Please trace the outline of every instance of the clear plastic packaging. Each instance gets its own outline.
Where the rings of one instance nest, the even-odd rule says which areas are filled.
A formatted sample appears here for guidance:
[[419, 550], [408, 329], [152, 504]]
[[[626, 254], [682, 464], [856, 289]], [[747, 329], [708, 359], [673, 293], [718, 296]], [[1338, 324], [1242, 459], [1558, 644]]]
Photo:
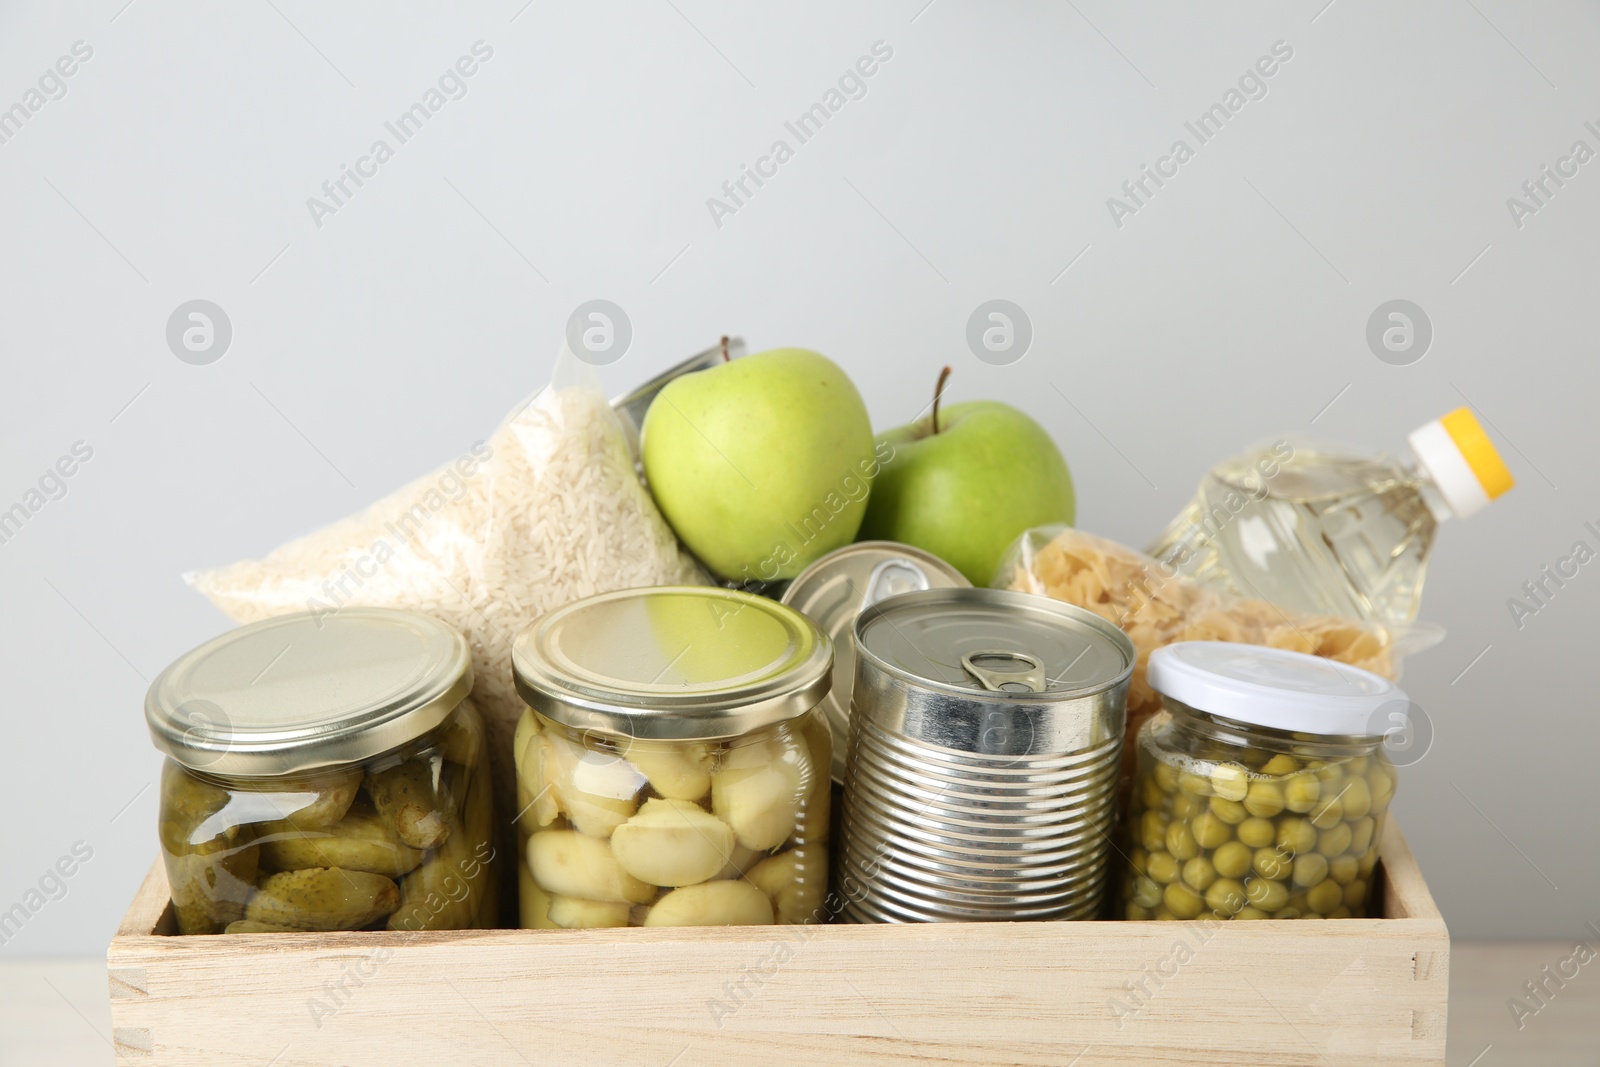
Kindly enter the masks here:
[[610, 590], [668, 584], [705, 584], [704, 574], [680, 546], [640, 481], [621, 424], [603, 396], [593, 369], [562, 350], [550, 386], [515, 408], [487, 442], [479, 442], [457, 459], [348, 518], [281, 546], [264, 558], [184, 575], [186, 580], [233, 620], [243, 623], [304, 610], [325, 618], [353, 605], [409, 609], [432, 615], [466, 634], [476, 676], [474, 695], [486, 718], [500, 804], [513, 812], [511, 736], [524, 707], [512, 684], [511, 641], [522, 628], [543, 613], [588, 595]]
[[1028, 530], [1014, 544], [999, 568], [994, 585], [1049, 596], [1089, 610], [1119, 626], [1131, 639], [1139, 656], [1129, 690], [1124, 769], [1131, 774], [1139, 728], [1160, 709], [1160, 699], [1145, 679], [1148, 657], [1152, 650], [1179, 641], [1211, 640], [1256, 644], [1313, 654], [1357, 666], [1389, 678], [1398, 678], [1403, 648], [1391, 628], [1337, 617], [1289, 614], [1266, 602], [1219, 593], [1178, 575], [1171, 567], [1126, 546], [1067, 527], [1053, 526]]

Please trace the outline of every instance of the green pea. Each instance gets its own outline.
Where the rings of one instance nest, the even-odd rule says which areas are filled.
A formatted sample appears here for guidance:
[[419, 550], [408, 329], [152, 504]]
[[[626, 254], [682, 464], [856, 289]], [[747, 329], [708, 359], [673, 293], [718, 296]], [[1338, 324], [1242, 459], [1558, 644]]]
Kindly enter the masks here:
[[1326, 792], [1336, 792], [1344, 776], [1344, 770], [1342, 766], [1336, 763], [1326, 763], [1315, 768], [1315, 774], [1319, 781], [1323, 783]]
[[1186, 861], [1197, 855], [1200, 849], [1194, 835], [1187, 824], [1175, 821], [1168, 827], [1165, 839], [1167, 851], [1177, 860]]
[[1289, 920], [1301, 918], [1301, 909], [1286, 907], [1273, 913], [1270, 918], [1282, 920]]
[[1148, 860], [1148, 854], [1143, 848], [1135, 848], [1129, 855], [1129, 862], [1132, 869], [1137, 872], [1141, 872], [1146, 868]]
[[1315, 886], [1327, 879], [1328, 869], [1328, 860], [1317, 852], [1297, 856], [1293, 863], [1293, 880], [1296, 885], [1303, 887]]
[[1153, 910], [1151, 918], [1156, 921], [1174, 921], [1178, 918], [1173, 913], [1164, 906]]
[[1320, 830], [1331, 829], [1343, 819], [1343, 809], [1341, 801], [1336, 797], [1318, 804], [1310, 816], [1311, 824]]
[[1344, 886], [1342, 898], [1344, 906], [1353, 909], [1364, 907], [1367, 898], [1368, 884], [1361, 880], [1355, 880]]
[[1289, 779], [1285, 787], [1285, 805], [1289, 811], [1297, 813], [1309, 812], [1315, 805], [1320, 796], [1321, 784], [1313, 775], [1298, 775]]
[[1276, 848], [1261, 848], [1256, 851], [1253, 857], [1252, 866], [1255, 872], [1262, 878], [1272, 880], [1280, 880], [1288, 877], [1292, 869], [1292, 861]]
[[1238, 914], [1247, 904], [1244, 887], [1239, 881], [1232, 879], [1218, 879], [1213, 882], [1205, 892], [1205, 903], [1220, 918], [1231, 918]]
[[1289, 817], [1279, 822], [1276, 844], [1291, 855], [1298, 855], [1313, 851], [1318, 839], [1317, 831], [1307, 819]]
[[1265, 818], [1253, 817], [1247, 819], [1237, 827], [1236, 831], [1239, 841], [1253, 848], [1266, 846], [1273, 843], [1277, 831], [1273, 823]]
[[1296, 773], [1301, 769], [1301, 763], [1291, 755], [1280, 753], [1275, 755], [1265, 763], [1261, 769], [1262, 774], [1274, 776], [1284, 776]]
[[1206, 810], [1206, 799], [1186, 792], [1180, 792], [1173, 796], [1171, 807], [1174, 819], [1188, 820], [1193, 818]]
[[1217, 880], [1217, 873], [1211, 861], [1202, 856], [1196, 856], [1185, 863], [1182, 870], [1182, 881], [1193, 889], [1203, 892]]
[[1229, 825], [1236, 825], [1243, 822], [1249, 815], [1244, 805], [1237, 801], [1225, 799], [1220, 797], [1214, 797], [1208, 802], [1211, 813]]
[[1363, 855], [1368, 852], [1372, 845], [1375, 833], [1376, 825], [1375, 818], [1367, 817], [1358, 820], [1352, 826], [1352, 838], [1350, 846], [1350, 851], [1358, 856]]
[[1242, 803], [1249, 815], [1270, 818], [1282, 812], [1285, 806], [1285, 798], [1283, 789], [1277, 782], [1265, 780], [1257, 780], [1250, 783], [1247, 795]]
[[1212, 858], [1212, 862], [1218, 874], [1225, 878], [1235, 879], [1244, 877], [1251, 868], [1253, 856], [1250, 848], [1240, 841], [1229, 841], [1217, 848]]
[[1377, 851], [1373, 850], [1362, 856], [1358, 862], [1358, 871], [1363, 878], [1370, 876], [1374, 869], [1379, 857]]
[[1342, 822], [1332, 828], [1322, 831], [1318, 838], [1316, 849], [1321, 855], [1331, 858], [1343, 854], [1348, 850], [1352, 837], [1352, 830], [1348, 823]]
[[1369, 768], [1371, 760], [1365, 756], [1351, 758], [1345, 761], [1344, 766], [1347, 775], [1354, 776], [1364, 775]]
[[1358, 861], [1356, 857], [1351, 855], [1342, 855], [1329, 860], [1329, 875], [1337, 884], [1348, 885], [1355, 881], [1358, 875]]
[[1199, 915], [1204, 904], [1200, 895], [1184, 884], [1175, 882], [1166, 887], [1163, 894], [1163, 902], [1172, 915], [1180, 919], [1192, 919]]
[[1249, 781], [1248, 770], [1239, 763], [1221, 763], [1213, 768], [1210, 778], [1211, 786], [1216, 796], [1231, 801], [1242, 801], [1247, 794]]
[[1125, 919], [1132, 921], [1138, 921], [1150, 919], [1151, 912], [1146, 908], [1134, 903], [1131, 903], [1126, 906], [1125, 913]]
[[1275, 912], [1285, 907], [1289, 898], [1288, 889], [1280, 882], [1256, 877], [1245, 884], [1245, 894], [1250, 904], [1266, 912]]
[[1395, 780], [1382, 766], [1371, 768], [1367, 777], [1371, 798], [1372, 807], [1374, 811], [1381, 811], [1385, 809], [1393, 797], [1395, 786]]
[[1365, 817], [1371, 809], [1372, 803], [1371, 790], [1365, 778], [1353, 777], [1346, 784], [1342, 798], [1344, 818], [1354, 820]]
[[1327, 919], [1340, 919], [1353, 917], [1354, 913], [1349, 907], [1342, 905], [1327, 915]]
[[1136, 879], [1134, 890], [1130, 897], [1134, 903], [1144, 908], [1151, 908], [1157, 905], [1162, 900], [1162, 887], [1151, 878], [1141, 876]]
[[1269, 918], [1269, 914], [1253, 906], [1246, 906], [1238, 911], [1234, 917], [1237, 920], [1261, 920]]
[[1344, 889], [1330, 880], [1324, 880], [1307, 891], [1306, 895], [1308, 904], [1312, 911], [1325, 916], [1343, 904], [1344, 898]]
[[1180, 790], [1199, 796], [1209, 796], [1212, 792], [1212, 785], [1209, 777], [1194, 774], [1190, 772], [1184, 771], [1179, 773], [1179, 786]]
[[1144, 872], [1149, 878], [1162, 885], [1172, 883], [1178, 879], [1180, 871], [1178, 862], [1170, 855], [1164, 852], [1155, 852], [1150, 855], [1149, 860]]
[[1157, 809], [1165, 804], [1166, 795], [1155, 778], [1151, 777], [1145, 780], [1141, 789], [1141, 798], [1145, 807], [1149, 809]]
[[1169, 823], [1166, 817], [1155, 811], [1146, 811], [1140, 820], [1140, 843], [1148, 850], [1152, 852], [1163, 849]]
[[1197, 816], [1191, 824], [1193, 836], [1201, 848], [1214, 849], [1231, 839], [1234, 831], [1225, 820], [1210, 812], [1206, 812]]
[[1174, 766], [1164, 761], [1157, 759], [1154, 764], [1153, 776], [1163, 790], [1170, 792], [1176, 791], [1178, 787], [1179, 770]]

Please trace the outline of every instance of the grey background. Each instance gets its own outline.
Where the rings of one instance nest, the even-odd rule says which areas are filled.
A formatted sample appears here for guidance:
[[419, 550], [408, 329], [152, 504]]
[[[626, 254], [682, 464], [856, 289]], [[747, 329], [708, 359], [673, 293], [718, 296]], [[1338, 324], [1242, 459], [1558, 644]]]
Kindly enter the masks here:
[[[0, 552], [4, 632], [7, 836], [0, 909], [11, 907], [80, 839], [94, 856], [1, 952], [98, 954], [154, 854], [155, 757], [139, 711], [147, 678], [226, 623], [177, 574], [251, 555], [343, 515], [459, 453], [547, 378], [569, 313], [587, 299], [615, 300], [632, 318], [632, 350], [599, 373], [616, 392], [733, 331], [752, 347], [814, 346], [854, 376], [880, 429], [918, 414], [944, 361], [956, 365], [951, 397], [1009, 400], [1049, 427], [1073, 465], [1084, 529], [1143, 545], [1182, 504], [1207, 464], [1253, 441], [1291, 431], [1392, 449], [1418, 424], [1467, 401], [1477, 406], [1521, 484], [1484, 515], [1442, 529], [1424, 612], [1451, 630], [1444, 645], [1411, 662], [1405, 683], [1435, 721], [1434, 750], [1401, 781], [1398, 813], [1456, 936], [1575, 938], [1600, 909], [1593, 653], [1600, 564], [1590, 564], [1519, 631], [1505, 602], [1600, 520], [1590, 429], [1597, 384], [1593, 332], [1600, 161], [1591, 163], [1519, 230], [1505, 200], [1600, 121], [1600, 21], [1592, 4], [1305, 2], [1226, 5], [837, 3], [764, 8], [686, 0], [607, 5], [544, 0], [451, 5], [107, 2], [0, 6], [0, 107], [11, 105], [78, 39], [95, 54], [0, 152], [1, 508], [16, 502], [79, 439], [94, 455]], [[1105, 200], [1159, 156], [1278, 39], [1295, 56], [1137, 215], [1113, 226]], [[705, 204], [880, 39], [894, 58], [735, 215], [716, 227]], [[452, 100], [319, 230], [305, 204], [480, 39], [495, 52]], [[1035, 334], [1027, 356], [1009, 367], [981, 363], [965, 345], [967, 316], [996, 297], [1026, 308]], [[1366, 348], [1367, 316], [1395, 297], [1426, 308], [1436, 336], [1420, 363], [1391, 367]], [[168, 315], [191, 299], [214, 300], [232, 319], [231, 349], [208, 367], [181, 363], [164, 340]]]

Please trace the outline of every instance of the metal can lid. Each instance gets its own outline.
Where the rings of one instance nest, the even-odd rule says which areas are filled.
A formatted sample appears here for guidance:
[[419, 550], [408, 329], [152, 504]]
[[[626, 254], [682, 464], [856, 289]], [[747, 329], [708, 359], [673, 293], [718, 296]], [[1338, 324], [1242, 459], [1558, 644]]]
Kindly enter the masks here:
[[365, 760], [406, 744], [439, 725], [472, 689], [473, 675], [465, 638], [445, 623], [424, 615], [392, 609], [349, 607], [334, 613], [296, 613], [245, 625], [208, 641], [175, 661], [154, 680], [146, 695], [145, 714], [154, 744], [184, 766], [211, 773], [248, 777], [292, 774]]
[[572, 728], [646, 739], [699, 740], [736, 736], [795, 717], [816, 706], [830, 686], [832, 651], [828, 637], [798, 611], [752, 594], [715, 587], [657, 587], [613, 592], [580, 600], [548, 613], [520, 633], [513, 644], [513, 666], [517, 691], [537, 711]]
[[901, 593], [932, 588], [968, 588], [971, 584], [958, 570], [939, 557], [913, 546], [891, 541], [862, 541], [843, 547], [816, 560], [791, 582], [781, 601], [803, 612], [827, 634], [834, 644], [833, 685], [821, 704], [835, 736], [832, 776], [838, 783], [844, 780], [846, 747], [843, 740], [848, 726], [855, 667], [855, 655], [852, 629], [861, 610], [879, 601]]
[[1091, 612], [1037, 595], [1003, 589], [935, 589], [895, 596], [866, 609], [857, 619], [855, 632], [860, 654], [879, 668], [919, 686], [956, 693], [967, 698], [985, 693], [1015, 703], [1052, 703], [1109, 690], [1130, 677], [1136, 658], [1132, 643], [1118, 628]]

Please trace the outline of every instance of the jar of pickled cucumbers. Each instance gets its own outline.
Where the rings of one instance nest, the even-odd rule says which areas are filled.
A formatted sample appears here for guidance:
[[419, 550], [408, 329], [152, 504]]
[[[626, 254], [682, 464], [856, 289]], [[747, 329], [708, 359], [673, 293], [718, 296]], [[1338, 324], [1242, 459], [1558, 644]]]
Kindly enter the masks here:
[[1382, 731], [1408, 699], [1390, 680], [1325, 658], [1285, 650], [1225, 642], [1182, 642], [1156, 650], [1150, 656], [1147, 677], [1164, 706], [1139, 732], [1136, 775], [1125, 835], [1129, 866], [1122, 883], [1121, 906], [1126, 919], [1316, 919], [1366, 916], [1385, 817], [1396, 786], [1396, 771], [1385, 755]]
[[159, 833], [178, 933], [198, 934], [387, 929], [416, 931], [497, 926], [490, 770], [481, 718], [468, 695], [474, 682], [464, 638], [431, 617], [396, 610], [352, 607], [333, 613], [298, 613], [243, 626], [200, 646], [168, 667], [147, 691], [146, 714], [154, 744], [168, 755], [161, 775]]
[[830, 686], [832, 654], [828, 638], [801, 613], [770, 600], [725, 588], [659, 587], [589, 597], [545, 615], [517, 637], [513, 652], [516, 685], [529, 706], [514, 735], [519, 810], [514, 817], [524, 862], [518, 865], [521, 919], [524, 928], [794, 924], [825, 921], [831, 914], [827, 897], [831, 735], [818, 706]]

